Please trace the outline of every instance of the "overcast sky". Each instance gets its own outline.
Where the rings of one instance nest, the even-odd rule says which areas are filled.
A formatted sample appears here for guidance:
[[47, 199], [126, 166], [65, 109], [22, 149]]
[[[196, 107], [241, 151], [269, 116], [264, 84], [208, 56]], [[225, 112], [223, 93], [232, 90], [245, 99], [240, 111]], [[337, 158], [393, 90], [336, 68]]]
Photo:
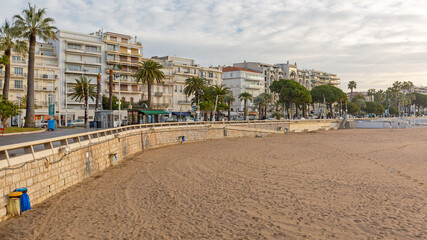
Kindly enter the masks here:
[[[265, 0], [146, 0], [39, 0], [30, 2], [47, 9], [48, 15], [54, 18], [59, 29], [90, 33], [101, 29], [136, 36], [143, 44], [145, 57], [170, 55], [195, 59], [201, 66], [218, 65], [228, 65], [245, 60], [269, 63], [297, 62], [299, 69], [314, 69], [338, 74], [341, 79], [341, 87], [346, 91], [348, 81], [355, 80], [359, 90], [386, 88], [395, 81], [412, 81], [416, 85], [427, 86], [427, 1], [423, 0]], [[10, 18], [27, 7], [28, 0], [0, 0], [0, 22]]]

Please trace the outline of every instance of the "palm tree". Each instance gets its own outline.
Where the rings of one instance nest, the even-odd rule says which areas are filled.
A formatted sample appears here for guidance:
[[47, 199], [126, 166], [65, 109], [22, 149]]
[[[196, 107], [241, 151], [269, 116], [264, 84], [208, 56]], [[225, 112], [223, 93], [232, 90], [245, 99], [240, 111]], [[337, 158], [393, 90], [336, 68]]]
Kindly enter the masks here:
[[348, 89], [352, 90], [351, 91], [351, 99], [353, 96], [353, 89], [356, 89], [357, 87], [357, 83], [354, 81], [350, 81], [348, 84]]
[[273, 102], [273, 98], [272, 94], [268, 93], [261, 93], [263, 94], [259, 94], [263, 97], [264, 101], [263, 103], [264, 111], [264, 117], [267, 117], [267, 109], [269, 104]]
[[[27, 95], [23, 95], [22, 97], [18, 97], [19, 102], [18, 104], [21, 110], [22, 109], [26, 109], [27, 107], [26, 108], [27, 104]], [[34, 106], [35, 109], [38, 109], [39, 107], [36, 103]]]
[[247, 112], [247, 101], [252, 99], [252, 95], [250, 93], [246, 92], [242, 92], [239, 96], [239, 99], [244, 101], [244, 120], [246, 120]]
[[370, 98], [370, 101], [373, 102], [373, 97], [375, 94], [376, 90], [374, 89], [368, 89], [367, 94]]
[[7, 56], [3, 54], [3, 55], [0, 56], [0, 69], [4, 68], [3, 67], [3, 65], [9, 64], [9, 58]]
[[[4, 25], [0, 29], [0, 51], [4, 51], [5, 55], [9, 60], [11, 59], [11, 54], [12, 50], [17, 53], [23, 55], [28, 52], [27, 43], [16, 38], [20, 37], [17, 32], [15, 27], [10, 24], [6, 19]], [[5, 66], [5, 72], [3, 92], [3, 97], [8, 99], [9, 88], [10, 82], [10, 61], [4, 64]]]
[[263, 107], [265, 100], [264, 98], [261, 94], [259, 95], [258, 96], [254, 98], [253, 103], [258, 109], [259, 113], [259, 119], [260, 121], [262, 117]]
[[231, 121], [231, 105], [235, 100], [235, 99], [232, 94], [229, 94], [224, 97], [224, 102], [227, 103], [228, 107], [228, 121]]
[[192, 100], [195, 104], [197, 107], [199, 104], [201, 95], [203, 94], [203, 90], [207, 85], [207, 81], [205, 78], [201, 78], [197, 76], [198, 77], [191, 77], [185, 80], [185, 85], [184, 92], [187, 96], [194, 95], [194, 97]]
[[142, 65], [138, 70], [135, 75], [136, 80], [139, 84], [140, 80], [142, 83], [147, 85], [148, 92], [148, 103], [147, 103], [149, 110], [151, 107], [151, 85], [153, 85], [155, 81], [160, 84], [165, 77], [164, 74], [161, 70], [163, 67], [162, 65], [150, 59], [142, 63]]
[[68, 95], [72, 98], [70, 99], [80, 102], [84, 101], [85, 107], [85, 126], [87, 126], [88, 118], [88, 108], [87, 110], [88, 102], [89, 98], [93, 100], [96, 96], [95, 86], [90, 85], [90, 79], [88, 82], [88, 79], [84, 76], [83, 76], [79, 78], [81, 79], [75, 79], [76, 83], [72, 89], [72, 92]]
[[27, 107], [25, 121], [25, 127], [35, 127], [34, 92], [34, 75], [35, 53], [36, 39], [37, 37], [47, 42], [50, 39], [57, 40], [56, 32], [57, 28], [51, 24], [54, 24], [54, 19], [46, 16], [46, 8], [39, 9], [34, 5], [33, 7], [29, 2], [29, 8], [22, 11], [22, 15], [14, 15], [15, 22], [14, 26], [17, 32], [23, 37], [29, 40], [28, 74], [27, 79]]

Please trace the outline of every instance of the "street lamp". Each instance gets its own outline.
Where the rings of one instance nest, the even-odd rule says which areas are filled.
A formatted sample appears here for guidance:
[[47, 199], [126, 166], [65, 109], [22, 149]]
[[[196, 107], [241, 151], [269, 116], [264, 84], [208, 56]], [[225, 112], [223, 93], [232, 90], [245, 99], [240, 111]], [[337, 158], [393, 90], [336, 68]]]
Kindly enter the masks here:
[[[118, 106], [119, 112], [118, 111], [119, 124], [119, 128], [121, 125], [121, 94], [120, 89], [121, 91], [120, 82], [120, 78], [121, 76], [119, 72], [115, 74], [115, 78], [117, 79], [118, 78]], [[121, 71], [122, 69], [122, 65], [118, 65], [119, 70]]]

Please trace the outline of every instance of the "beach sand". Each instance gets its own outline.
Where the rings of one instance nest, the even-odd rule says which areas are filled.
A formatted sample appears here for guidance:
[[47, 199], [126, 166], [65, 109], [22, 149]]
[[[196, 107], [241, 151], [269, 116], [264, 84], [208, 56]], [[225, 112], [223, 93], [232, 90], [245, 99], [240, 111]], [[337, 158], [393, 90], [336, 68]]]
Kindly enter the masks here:
[[233, 239], [427, 239], [427, 132], [426, 128], [412, 129], [360, 129], [305, 133], [293, 133], [260, 138], [239, 138], [183, 144], [145, 151], [131, 158], [122, 164], [108, 169], [50, 198], [22, 216], [0, 223], [0, 239]]

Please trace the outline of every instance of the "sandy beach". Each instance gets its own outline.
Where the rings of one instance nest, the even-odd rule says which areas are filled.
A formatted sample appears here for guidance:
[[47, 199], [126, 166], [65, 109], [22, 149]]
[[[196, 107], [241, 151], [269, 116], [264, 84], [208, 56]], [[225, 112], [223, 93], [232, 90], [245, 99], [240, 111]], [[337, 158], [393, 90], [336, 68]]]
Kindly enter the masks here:
[[0, 239], [427, 239], [427, 128], [409, 129], [361, 129], [296, 133], [259, 138], [240, 138], [183, 144], [145, 151], [130, 158], [124, 163], [106, 170], [68, 189], [38, 205], [23, 215], [0, 223]]

